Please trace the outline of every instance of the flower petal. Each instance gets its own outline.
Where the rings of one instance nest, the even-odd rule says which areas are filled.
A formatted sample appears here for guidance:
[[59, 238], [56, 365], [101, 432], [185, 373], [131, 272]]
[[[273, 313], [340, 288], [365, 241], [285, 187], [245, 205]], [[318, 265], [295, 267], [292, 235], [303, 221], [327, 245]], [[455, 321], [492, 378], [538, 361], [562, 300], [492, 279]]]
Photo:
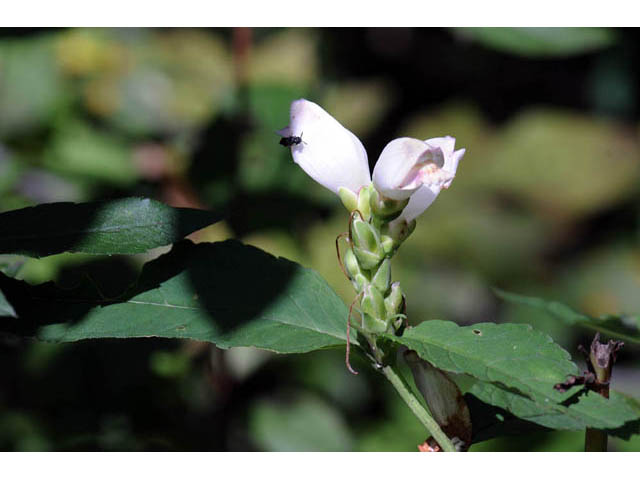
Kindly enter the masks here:
[[445, 155], [445, 158], [453, 154], [455, 146], [455, 138], [450, 136], [443, 137], [438, 137], [425, 140], [426, 143], [434, 147], [440, 147]]
[[450, 136], [440, 137], [425, 140], [426, 143], [432, 146], [441, 148], [443, 152], [445, 161], [444, 162], [443, 169], [455, 174], [459, 161], [465, 153], [465, 148], [454, 152], [456, 139]]
[[319, 183], [337, 194], [340, 187], [345, 187], [356, 193], [363, 187], [370, 184], [371, 180], [366, 151], [358, 138], [318, 105], [305, 99], [299, 99], [291, 103], [290, 118], [290, 126], [280, 131], [284, 134], [300, 137], [302, 141], [298, 144], [291, 146], [293, 159], [306, 173]]
[[[399, 217], [393, 222], [398, 222], [405, 221], [409, 223], [423, 213], [433, 202], [443, 188], [449, 188], [455, 176], [459, 162], [465, 154], [465, 149], [455, 150], [455, 138], [449, 136], [424, 140], [427, 144], [441, 152], [445, 156], [439, 169], [431, 168], [423, 169], [418, 180], [422, 182], [421, 186], [411, 195], [409, 202]], [[374, 183], [375, 181], [375, 169], [374, 171]]]
[[423, 213], [433, 202], [437, 197], [440, 191], [440, 188], [431, 188], [425, 185], [423, 185], [411, 196], [409, 202], [400, 215], [399, 219], [404, 219], [408, 224]]
[[403, 137], [389, 142], [382, 151], [373, 171], [373, 182], [376, 189], [386, 197], [397, 200], [404, 200], [420, 187], [421, 183], [416, 183], [420, 167], [431, 162], [441, 167], [444, 162], [441, 150], [437, 148], [433, 148], [424, 142], [413, 138]]

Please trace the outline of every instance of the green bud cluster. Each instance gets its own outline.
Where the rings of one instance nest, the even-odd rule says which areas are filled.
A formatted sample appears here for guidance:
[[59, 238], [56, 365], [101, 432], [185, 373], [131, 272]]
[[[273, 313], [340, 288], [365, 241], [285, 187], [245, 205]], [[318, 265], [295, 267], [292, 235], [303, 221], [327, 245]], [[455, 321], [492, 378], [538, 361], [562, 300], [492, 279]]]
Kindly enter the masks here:
[[343, 263], [346, 271], [358, 295], [362, 321], [355, 326], [364, 333], [374, 335], [397, 332], [403, 324], [405, 303], [403, 293], [399, 282], [392, 282], [391, 267], [391, 258], [401, 244], [412, 232], [415, 227], [415, 221], [408, 224], [404, 222], [391, 222], [399, 217], [409, 200], [398, 201], [382, 197], [371, 185], [356, 194], [347, 189], [340, 189], [339, 194], [344, 205], [351, 213], [349, 228], [349, 245], [344, 255]]

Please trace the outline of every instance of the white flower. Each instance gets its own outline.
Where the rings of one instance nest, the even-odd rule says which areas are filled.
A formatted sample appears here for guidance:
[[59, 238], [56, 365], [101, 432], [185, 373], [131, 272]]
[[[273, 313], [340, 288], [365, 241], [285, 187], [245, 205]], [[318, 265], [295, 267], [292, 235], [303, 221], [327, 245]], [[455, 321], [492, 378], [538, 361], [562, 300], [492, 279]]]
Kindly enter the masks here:
[[[366, 151], [358, 138], [318, 105], [305, 99], [292, 101], [290, 113], [290, 124], [278, 132], [283, 138], [299, 137], [300, 141], [290, 142], [294, 161], [316, 181], [337, 194], [342, 186], [356, 194], [364, 187], [370, 185], [372, 180], [369, 170]], [[410, 199], [398, 220], [409, 223], [423, 212], [435, 199], [441, 190], [450, 186], [465, 149], [455, 150], [455, 138], [447, 136], [423, 141], [411, 138], [399, 138], [392, 141], [384, 148], [373, 171], [373, 185], [380, 194], [394, 200]]]
[[400, 138], [392, 141], [383, 150], [374, 169], [373, 176], [373, 182], [376, 189], [385, 196], [397, 200], [403, 200], [410, 197], [409, 202], [399, 218], [410, 222], [421, 214], [432, 203], [443, 188], [448, 188], [453, 180], [460, 160], [465, 153], [465, 149], [455, 150], [455, 138], [447, 136], [429, 139], [422, 141], [410, 138]]
[[284, 137], [300, 137], [301, 142], [291, 146], [294, 161], [310, 176], [320, 184], [337, 194], [340, 187], [344, 187], [356, 193], [363, 187], [371, 184], [371, 179], [366, 151], [358, 138], [318, 105], [305, 99], [300, 99], [292, 102], [290, 112], [290, 124], [277, 133]]

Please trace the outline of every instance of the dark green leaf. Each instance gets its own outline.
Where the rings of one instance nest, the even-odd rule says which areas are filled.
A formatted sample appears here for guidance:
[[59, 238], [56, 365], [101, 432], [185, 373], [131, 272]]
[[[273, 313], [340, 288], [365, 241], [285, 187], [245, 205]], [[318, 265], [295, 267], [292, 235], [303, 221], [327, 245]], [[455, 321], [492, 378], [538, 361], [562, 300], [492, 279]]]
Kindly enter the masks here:
[[[475, 381], [467, 392], [482, 401], [508, 411], [512, 414], [526, 422], [532, 422], [551, 429], [570, 430], [580, 430], [592, 422], [585, 416], [581, 415], [588, 410], [594, 413], [597, 409], [612, 410], [609, 425], [623, 421], [616, 427], [610, 427], [609, 433], [615, 436], [626, 438], [633, 432], [638, 433], [638, 420], [640, 413], [634, 406], [632, 399], [614, 391], [610, 392], [611, 397], [608, 401], [596, 393], [577, 389], [569, 401], [565, 401], [569, 406], [568, 410], [559, 410], [556, 406], [534, 401], [517, 393], [488, 382]], [[499, 433], [505, 433], [504, 428], [511, 429], [514, 425], [510, 422], [504, 425], [498, 425], [494, 423], [488, 431], [480, 433], [487, 438], [492, 437]], [[614, 410], [621, 407], [626, 414], [618, 419]], [[578, 401], [578, 404], [568, 404], [572, 401]], [[633, 416], [632, 411], [635, 411], [635, 420]]]
[[9, 333], [35, 336], [42, 340], [62, 342], [96, 338], [166, 337], [171, 338], [187, 338], [216, 343], [219, 347], [252, 346], [281, 353], [306, 352], [322, 348], [345, 345], [347, 309], [343, 302], [317, 273], [282, 258], [276, 258], [256, 248], [232, 241], [209, 244], [195, 244], [185, 241], [174, 246], [171, 252], [145, 265], [138, 281], [128, 292], [118, 299], [104, 299], [88, 282], [73, 290], [64, 291], [50, 283], [34, 287], [6, 277], [0, 277], [0, 285], [21, 318], [20, 322], [7, 321], [0, 325], [0, 329], [9, 329]]
[[17, 253], [37, 257], [57, 254], [66, 251], [96, 254], [130, 254], [141, 253], [153, 248], [174, 243], [189, 234], [221, 219], [221, 215], [209, 211], [181, 208], [173, 208], [154, 200], [138, 198], [125, 198], [111, 201], [78, 204], [70, 203], [59, 203], [45, 204], [7, 212], [0, 214], [0, 253]]
[[604, 315], [600, 317], [593, 317], [577, 312], [567, 305], [556, 301], [551, 301], [536, 297], [531, 297], [508, 292], [494, 288], [496, 295], [503, 299], [512, 303], [530, 306], [543, 311], [554, 318], [560, 320], [569, 325], [577, 325], [592, 330], [597, 331], [609, 336], [636, 343], [640, 343], [640, 321], [637, 316], [625, 315]]
[[454, 29], [463, 35], [487, 47], [508, 53], [530, 57], [541, 57], [566, 56], [586, 53], [611, 46], [616, 41], [615, 34], [612, 30], [604, 28], [581, 28], [533, 27], [503, 28], [481, 27], [477, 28], [462, 28]]
[[[482, 323], [462, 328], [453, 322], [433, 320], [407, 330], [402, 337], [389, 337], [417, 352], [419, 356], [442, 370], [469, 375], [485, 383], [491, 391], [486, 394], [470, 391], [483, 401], [506, 409], [521, 417], [539, 424], [556, 428], [580, 429], [589, 426], [596, 428], [616, 428], [638, 418], [638, 414], [615, 394], [608, 400], [594, 393], [574, 388], [563, 394], [553, 388], [555, 384], [562, 382], [570, 375], [578, 375], [578, 370], [568, 354], [547, 335], [533, 329], [528, 325]], [[549, 423], [548, 418], [564, 416], [562, 425]], [[541, 407], [544, 411], [540, 417]]]

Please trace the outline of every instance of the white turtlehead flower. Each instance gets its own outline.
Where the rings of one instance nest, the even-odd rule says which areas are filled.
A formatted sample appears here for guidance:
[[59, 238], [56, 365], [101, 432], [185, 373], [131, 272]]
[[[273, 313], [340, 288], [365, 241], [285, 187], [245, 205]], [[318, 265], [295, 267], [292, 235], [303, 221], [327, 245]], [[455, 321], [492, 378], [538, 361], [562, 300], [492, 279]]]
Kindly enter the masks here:
[[[316, 181], [337, 194], [342, 186], [355, 194], [372, 183], [366, 152], [360, 140], [317, 104], [304, 99], [292, 101], [290, 112], [290, 124], [277, 133], [283, 137], [289, 139], [294, 161]], [[396, 200], [411, 198], [397, 221], [410, 222], [422, 213], [435, 199], [441, 190], [449, 187], [455, 175], [458, 164], [466, 149], [454, 150], [455, 138], [447, 136], [423, 141], [411, 138], [399, 138], [391, 141], [383, 150], [373, 171], [373, 184], [377, 191], [385, 197]]]
[[443, 188], [448, 188], [454, 179], [459, 161], [465, 153], [465, 149], [455, 150], [455, 138], [449, 136], [429, 139], [423, 141], [410, 138], [400, 138], [392, 141], [383, 150], [374, 169], [373, 176], [373, 182], [376, 189], [385, 196], [397, 200], [403, 200], [409, 197], [409, 202], [401, 214], [400, 219], [410, 222], [421, 214], [432, 203]]
[[299, 137], [301, 141], [291, 146], [293, 159], [309, 176], [322, 185], [337, 194], [340, 187], [347, 188], [357, 194], [362, 187], [367, 186], [371, 183], [371, 178], [366, 151], [358, 138], [318, 105], [305, 99], [300, 99], [292, 102], [290, 112], [290, 124], [277, 133], [283, 137]]

